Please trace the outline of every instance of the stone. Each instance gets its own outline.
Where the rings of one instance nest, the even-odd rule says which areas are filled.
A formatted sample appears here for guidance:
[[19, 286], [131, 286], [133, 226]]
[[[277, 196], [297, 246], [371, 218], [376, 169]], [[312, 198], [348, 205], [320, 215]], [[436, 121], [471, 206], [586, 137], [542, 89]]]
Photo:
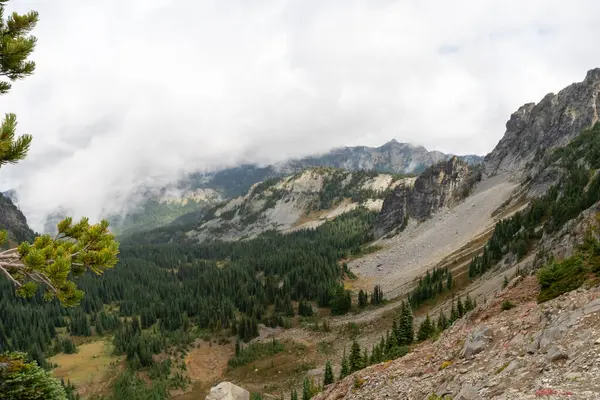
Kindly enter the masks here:
[[547, 355], [548, 360], [553, 362], [567, 359], [568, 357], [564, 350], [561, 347], [554, 345], [549, 348]]
[[232, 383], [228, 382], [223, 382], [212, 388], [209, 394], [204, 400], [250, 400], [250, 393], [246, 390]]
[[465, 358], [469, 358], [483, 351], [485, 348], [492, 334], [491, 329], [485, 327], [472, 333], [471, 335], [464, 345], [463, 354]]
[[454, 399], [455, 400], [475, 400], [480, 399], [480, 397], [477, 391], [472, 385], [467, 384], [462, 387], [460, 391]]
[[565, 378], [568, 380], [577, 380], [581, 378], [582, 374], [577, 372], [570, 372], [565, 375]]
[[599, 298], [590, 302], [584, 306], [583, 310], [583, 314], [587, 315], [590, 314], [595, 313], [600, 311], [600, 298]]
[[528, 354], [534, 354], [538, 350], [540, 346], [540, 342], [542, 334], [541, 332], [536, 332], [533, 336], [532, 340], [528, 346], [527, 346], [526, 350]]

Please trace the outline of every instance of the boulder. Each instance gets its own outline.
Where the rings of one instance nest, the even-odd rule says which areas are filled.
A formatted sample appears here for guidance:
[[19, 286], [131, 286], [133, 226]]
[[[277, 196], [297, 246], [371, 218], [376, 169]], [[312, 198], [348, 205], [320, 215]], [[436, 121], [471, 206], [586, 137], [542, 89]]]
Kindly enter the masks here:
[[228, 382], [223, 382], [212, 388], [209, 394], [206, 398], [206, 400], [250, 400], [250, 393], [246, 390], [232, 383]]
[[492, 335], [491, 329], [487, 327], [484, 327], [480, 329], [473, 332], [467, 340], [463, 349], [463, 355], [465, 358], [469, 358], [479, 353], [484, 350], [488, 343]]
[[547, 357], [548, 360], [553, 362], [561, 360], [567, 359], [568, 357], [563, 348], [559, 346], [554, 345], [548, 350]]
[[457, 400], [476, 400], [481, 398], [478, 393], [478, 392], [475, 387], [469, 384], [465, 384], [461, 389], [460, 391], [454, 399]]

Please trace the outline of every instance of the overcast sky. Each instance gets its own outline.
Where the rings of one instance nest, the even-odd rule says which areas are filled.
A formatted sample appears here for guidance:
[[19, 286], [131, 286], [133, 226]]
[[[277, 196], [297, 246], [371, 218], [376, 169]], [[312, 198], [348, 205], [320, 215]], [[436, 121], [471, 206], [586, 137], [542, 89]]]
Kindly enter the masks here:
[[32, 58], [38, 63], [35, 75], [15, 84], [11, 92], [0, 98], [0, 112], [17, 112], [21, 132], [32, 133], [35, 139], [28, 159], [14, 167], [3, 167], [0, 173], [0, 190], [17, 188], [21, 207], [34, 227], [39, 229], [45, 213], [60, 206], [96, 219], [107, 209], [118, 209], [126, 195], [141, 179], [161, 185], [187, 171], [251, 161], [268, 162], [313, 153], [344, 145], [380, 145], [393, 138], [446, 152], [486, 154], [501, 139], [508, 116], [523, 103], [539, 100], [546, 94], [583, 79], [587, 70], [600, 65], [596, 39], [600, 37], [599, 0], [454, 0], [277, 1], [255, 0], [12, 0], [8, 9], [40, 11], [40, 22], [34, 33], [40, 41]]

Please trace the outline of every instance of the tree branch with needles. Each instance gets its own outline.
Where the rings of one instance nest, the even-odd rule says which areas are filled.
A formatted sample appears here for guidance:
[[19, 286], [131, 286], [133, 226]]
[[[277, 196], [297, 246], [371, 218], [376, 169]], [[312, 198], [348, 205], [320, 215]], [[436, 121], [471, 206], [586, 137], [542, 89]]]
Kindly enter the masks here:
[[[87, 218], [82, 218], [79, 223], [73, 224], [70, 217], [58, 224], [58, 234], [53, 237], [49, 235], [38, 236], [33, 243], [24, 242], [16, 248], [0, 252], [0, 272], [15, 286], [17, 294], [24, 297], [32, 297], [40, 287], [44, 290], [44, 296], [48, 301], [56, 297], [64, 306], [74, 306], [79, 304], [84, 294], [74, 283], [73, 278], [82, 274], [89, 270], [97, 274], [101, 274], [106, 270], [111, 268], [117, 263], [118, 244], [108, 229], [108, 222], [104, 220], [95, 225], [90, 225]], [[5, 243], [8, 237], [7, 232], [0, 232], [0, 244]]]

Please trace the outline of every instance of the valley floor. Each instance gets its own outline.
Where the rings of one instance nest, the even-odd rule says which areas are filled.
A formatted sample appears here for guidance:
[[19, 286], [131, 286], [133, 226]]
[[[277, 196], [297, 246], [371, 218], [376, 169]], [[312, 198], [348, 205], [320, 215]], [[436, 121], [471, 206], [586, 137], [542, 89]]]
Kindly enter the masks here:
[[[255, 369], [247, 368], [240, 373], [223, 373], [219, 379], [208, 379], [200, 377], [204, 383], [197, 383], [191, 393], [181, 398], [186, 399], [206, 393], [208, 380], [214, 383], [228, 379], [252, 391], [267, 393], [289, 392], [292, 387], [300, 385], [304, 375], [314, 377], [316, 381], [321, 381], [325, 362], [331, 359], [336, 377], [343, 351], [348, 352], [353, 339], [357, 339], [362, 348], [371, 348], [391, 326], [401, 299], [411, 290], [416, 279], [435, 266], [447, 265], [456, 277], [461, 275], [464, 284], [457, 294], [469, 292], [481, 303], [485, 297], [501, 289], [504, 274], [512, 278], [515, 269], [504, 271], [496, 271], [495, 275], [468, 284], [465, 269], [473, 254], [481, 250], [500, 215], [492, 216], [496, 210], [510, 198], [517, 186], [503, 177], [496, 177], [485, 181], [477, 187], [473, 195], [453, 209], [439, 211], [431, 220], [415, 226], [410, 226], [403, 232], [395, 237], [377, 242], [384, 249], [350, 262], [349, 266], [358, 276], [357, 280], [346, 282], [354, 289], [364, 288], [370, 291], [375, 284], [381, 284], [390, 302], [380, 307], [328, 319], [331, 330], [327, 332], [313, 330], [309, 325], [299, 326], [289, 329], [275, 328], [262, 328], [260, 337], [254, 341], [262, 341], [276, 338], [281, 341], [293, 341], [305, 346], [305, 350], [297, 355], [292, 364], [301, 365], [296, 373], [281, 373], [287, 368], [284, 358], [265, 360]], [[448, 312], [451, 298], [440, 298], [433, 307], [427, 307], [416, 315], [415, 326], [422, 320], [426, 311], [435, 316], [441, 307]], [[223, 353], [231, 353], [231, 346], [219, 346]], [[212, 362], [205, 362], [204, 369], [209, 368]], [[272, 370], [270, 374], [262, 369]]]

